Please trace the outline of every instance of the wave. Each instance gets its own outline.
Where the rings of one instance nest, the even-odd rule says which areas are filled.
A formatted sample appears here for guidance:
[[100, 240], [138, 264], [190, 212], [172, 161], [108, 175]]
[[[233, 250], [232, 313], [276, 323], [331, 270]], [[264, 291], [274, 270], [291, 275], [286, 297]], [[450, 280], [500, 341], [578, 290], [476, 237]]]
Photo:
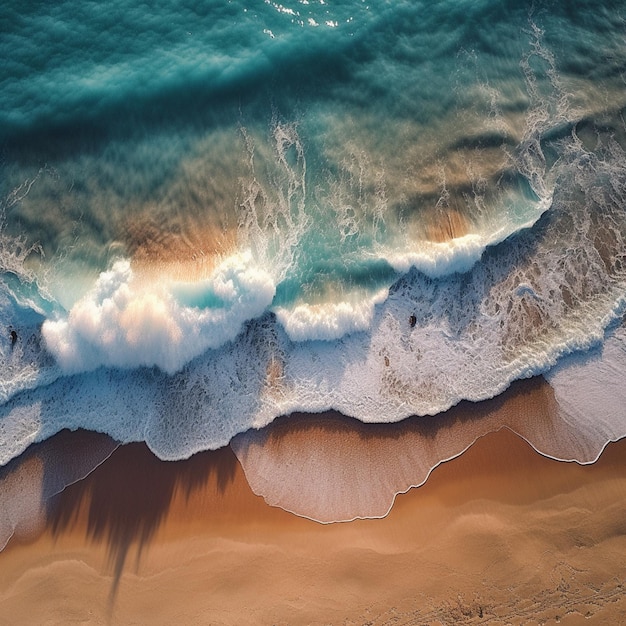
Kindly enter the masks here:
[[[206, 108], [221, 109], [224, 101], [252, 100], [275, 82], [301, 82], [302, 73], [315, 77], [320, 85], [342, 72], [341, 59], [346, 48], [353, 47], [381, 16], [365, 7], [299, 6], [296, 12], [272, 1], [252, 8], [230, 6], [212, 7], [208, 19], [197, 11], [166, 3], [149, 19], [151, 26], [147, 30], [145, 11], [120, 0], [103, 10], [57, 7], [54, 18], [34, 7], [26, 11], [30, 19], [25, 19], [9, 6], [4, 9], [15, 28], [2, 47], [5, 63], [0, 78], [3, 87], [0, 119], [4, 138], [18, 146], [26, 138], [36, 138], [40, 132], [61, 136], [68, 128], [90, 130], [95, 137], [101, 135], [103, 126], [128, 128], [128, 120], [161, 124], [163, 119], [206, 118]], [[87, 50], [83, 44], [87, 38], [93, 43]]]
[[[547, 174], [539, 140], [545, 126], [531, 122], [517, 156], [504, 155], [531, 189], [526, 198], [517, 196], [511, 189], [497, 185], [491, 201], [504, 204], [477, 232], [471, 232], [467, 219], [449, 210], [450, 196], [445, 181], [425, 238], [408, 234], [402, 221], [395, 225], [383, 198], [376, 196], [373, 206], [366, 202], [360, 215], [337, 202], [328, 207], [321, 204], [312, 205], [309, 198], [305, 149], [295, 125], [276, 121], [273, 127], [274, 157], [270, 187], [257, 172], [254, 138], [242, 128], [250, 163], [250, 179], [244, 184], [238, 221], [239, 246], [245, 249], [222, 260], [207, 279], [188, 285], [177, 283], [164, 287], [156, 282], [140, 284], [128, 261], [117, 261], [111, 269], [101, 274], [94, 288], [73, 306], [66, 319], [44, 322], [43, 333], [47, 346], [67, 374], [105, 366], [123, 367], [156, 366], [169, 374], [178, 371], [190, 360], [235, 338], [244, 322], [257, 317], [270, 307], [277, 292], [286, 282], [299, 285], [291, 306], [277, 301], [272, 308], [292, 340], [334, 340], [350, 332], [369, 330], [375, 306], [383, 301], [393, 280], [413, 269], [432, 279], [470, 271], [488, 248], [533, 225], [549, 207], [552, 200], [552, 173]], [[322, 276], [324, 291], [338, 277], [341, 293], [322, 305], [309, 302], [306, 293]], [[370, 284], [368, 289], [357, 291], [345, 285], [358, 273], [371, 283], [380, 264], [387, 265], [382, 285]], [[484, 209], [486, 201], [484, 190], [475, 189], [471, 205]]]
[[[85, 428], [106, 432], [120, 441], [145, 440], [157, 455], [166, 459], [184, 458], [199, 450], [225, 446], [236, 433], [268, 424], [278, 415], [301, 411], [317, 412], [333, 408], [366, 422], [393, 422], [414, 414], [436, 414], [464, 399], [479, 400], [497, 395], [514, 380], [547, 371], [565, 354], [589, 348], [603, 340], [606, 327], [624, 313], [624, 279], [620, 260], [624, 244], [624, 162], [622, 150], [611, 140], [600, 156], [587, 152], [573, 136], [561, 159], [560, 185], [556, 190], [552, 207], [535, 225], [486, 250], [469, 272], [435, 280], [413, 269], [390, 286], [388, 298], [375, 306], [370, 328], [329, 341], [292, 341], [271, 310], [245, 323], [235, 339], [201, 354], [172, 376], [147, 367], [127, 373], [114, 369], [100, 369], [90, 374], [61, 378], [48, 385], [22, 392], [1, 407], [2, 455], [4, 462], [20, 453], [29, 443], [46, 438], [62, 428]], [[11, 350], [6, 339], [4, 345], [5, 355]]]
[[[464, 399], [478, 401], [499, 394], [515, 380], [547, 372], [568, 354], [593, 348], [625, 310], [626, 162], [623, 146], [623, 94], [601, 111], [574, 103], [540, 30], [530, 21], [530, 49], [517, 62], [523, 81], [493, 85], [474, 76], [456, 92], [464, 104], [457, 116], [435, 98], [438, 114], [409, 122], [395, 114], [384, 131], [369, 132], [381, 118], [369, 110], [360, 117], [316, 101], [289, 123], [276, 111], [265, 131], [240, 123], [233, 137], [225, 127], [193, 140], [186, 136], [167, 152], [167, 134], [107, 144], [105, 152], [82, 150], [14, 186], [4, 203], [1, 237], [0, 315], [7, 332], [0, 336], [0, 357], [4, 372], [0, 413], [0, 464], [65, 427], [105, 432], [121, 442], [144, 440], [160, 458], [175, 459], [227, 444], [237, 433], [267, 425], [279, 415], [334, 409], [365, 422], [395, 422], [412, 415], [436, 415]], [[55, 234], [42, 245], [46, 259], [34, 256], [30, 237], [49, 226]], [[189, 253], [175, 277], [165, 269], [181, 248]], [[24, 171], [19, 159], [6, 165], [7, 178], [14, 183]], [[487, 109], [478, 111], [467, 103], [477, 92], [489, 96]], [[65, 287], [95, 274], [94, 284], [86, 290]], [[185, 279], [185, 267], [193, 269], [194, 282]], [[141, 172], [135, 177], [132, 165], [141, 162]], [[25, 223], [29, 238], [16, 232]]]
[[[210, 279], [189, 287], [177, 285], [178, 297], [156, 285], [144, 286], [133, 272], [128, 261], [118, 261], [109, 272], [102, 273], [93, 290], [73, 307], [66, 319], [46, 320], [42, 327], [42, 334], [47, 346], [65, 373], [82, 372], [102, 366], [131, 368], [157, 366], [166, 373], [180, 371], [185, 364], [209, 349], [219, 347], [237, 336], [244, 321], [259, 316], [272, 301], [275, 291], [274, 283], [268, 274], [252, 265], [250, 255], [245, 253], [226, 260], [216, 269]], [[181, 301], [198, 299], [212, 304], [184, 306]]]
[[[236, 436], [230, 444], [241, 464], [252, 490], [269, 504], [321, 523], [330, 523], [385, 517], [390, 511], [397, 496], [426, 483], [438, 466], [463, 454], [481, 438], [505, 429], [522, 438], [539, 453], [551, 459], [586, 464], [595, 462], [612, 438], [604, 425], [590, 433], [586, 423], [597, 414], [588, 413], [583, 420], [573, 419], [557, 402], [552, 390], [542, 378], [518, 381], [499, 397], [476, 404], [465, 403], [432, 418], [412, 418], [396, 424], [365, 425], [336, 413], [314, 415], [300, 414], [277, 420], [263, 429], [250, 431]], [[620, 433], [619, 439], [626, 436], [626, 420], [612, 421], [610, 434]]]

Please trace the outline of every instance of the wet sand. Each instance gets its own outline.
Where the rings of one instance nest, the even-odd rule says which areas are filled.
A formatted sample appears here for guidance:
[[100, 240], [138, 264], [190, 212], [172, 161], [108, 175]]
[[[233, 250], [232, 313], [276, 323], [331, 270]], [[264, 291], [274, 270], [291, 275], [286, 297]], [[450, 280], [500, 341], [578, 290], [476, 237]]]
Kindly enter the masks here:
[[612, 434], [602, 428], [592, 429], [587, 419], [583, 425], [571, 419], [560, 410], [552, 389], [542, 377], [517, 381], [498, 397], [478, 403], [464, 401], [444, 413], [433, 416], [417, 417], [394, 423], [366, 424], [331, 411], [320, 414], [294, 414], [286, 418], [279, 418], [266, 428], [237, 435], [230, 444], [240, 461], [253, 492], [264, 497], [268, 503], [320, 522], [348, 521], [357, 518], [385, 517], [392, 505], [396, 495], [423, 484], [437, 465], [461, 454], [480, 438], [490, 433], [507, 428], [523, 437], [538, 451], [550, 458], [590, 463], [597, 459]]
[[0, 625], [17, 624], [534, 624], [625, 623], [626, 607], [623, 590], [626, 572], [626, 441], [610, 444], [597, 463], [587, 466], [554, 461], [541, 456], [508, 429], [486, 435], [460, 457], [438, 467], [423, 486], [398, 497], [388, 517], [325, 526], [268, 506], [252, 493], [231, 449], [197, 455], [185, 462], [161, 463], [140, 443], [121, 447], [87, 478], [67, 488], [48, 506], [44, 528], [20, 540], [13, 539], [0, 557]]

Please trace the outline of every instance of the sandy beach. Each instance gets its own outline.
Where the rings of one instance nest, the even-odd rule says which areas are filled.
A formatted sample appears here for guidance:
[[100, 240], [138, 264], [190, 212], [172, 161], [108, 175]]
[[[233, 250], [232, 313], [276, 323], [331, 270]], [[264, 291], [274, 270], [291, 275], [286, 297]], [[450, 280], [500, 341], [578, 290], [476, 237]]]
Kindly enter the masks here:
[[119, 447], [96, 471], [55, 497], [45, 511], [44, 522], [29, 535], [13, 539], [0, 555], [0, 624], [372, 624], [618, 624], [626, 621], [626, 601], [624, 597], [626, 538], [626, 441], [610, 444], [596, 464], [585, 466], [546, 459], [507, 428], [484, 436], [463, 455], [436, 468], [424, 486], [400, 495], [386, 518], [322, 525], [270, 506], [252, 492], [231, 449], [199, 454], [184, 462], [159, 462], [142, 443]]
[[0, 626], [467, 626], [626, 625], [626, 2], [458, 0], [454, 2], [319, 0], [235, 2], [6, 2], [0, 8], [0, 616]]

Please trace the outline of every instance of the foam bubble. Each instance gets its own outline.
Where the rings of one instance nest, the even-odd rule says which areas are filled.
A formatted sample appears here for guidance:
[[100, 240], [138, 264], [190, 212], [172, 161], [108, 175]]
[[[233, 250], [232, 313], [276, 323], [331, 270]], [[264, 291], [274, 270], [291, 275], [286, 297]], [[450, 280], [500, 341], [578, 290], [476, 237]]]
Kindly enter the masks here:
[[42, 170], [38, 175], [13, 189], [0, 203], [0, 372], [0, 401], [4, 402], [21, 391], [52, 382], [60, 373], [41, 347], [39, 328], [42, 322], [55, 308], [53, 299], [28, 265], [29, 260], [44, 253], [39, 245], [28, 244], [25, 236], [9, 236], [6, 231], [6, 212], [24, 199], [30, 192]]
[[486, 242], [483, 238], [477, 235], [471, 234], [445, 242], [421, 242], [420, 250], [387, 255], [386, 259], [396, 271], [405, 273], [413, 266], [428, 276], [435, 278], [458, 272], [467, 272], [479, 260], [484, 250]]
[[367, 331], [371, 326], [374, 315], [375, 306], [382, 303], [388, 296], [388, 289], [383, 289], [372, 296], [353, 301], [331, 302], [320, 304], [311, 304], [301, 303], [292, 308], [278, 307], [274, 308], [275, 314], [292, 341], [321, 340], [336, 340], [350, 333]]
[[[400, 420], [412, 414], [438, 413], [465, 398], [479, 400], [501, 392], [513, 380], [549, 370], [563, 355], [602, 340], [605, 327], [625, 310], [626, 274], [624, 269], [626, 168], [623, 149], [603, 130], [581, 142], [575, 128], [579, 113], [572, 111], [556, 74], [557, 62], [542, 46], [540, 33], [533, 27], [531, 50], [521, 65], [527, 85], [496, 81], [491, 87], [505, 99], [492, 107], [497, 133], [482, 112], [442, 108], [439, 90], [432, 92], [438, 113], [423, 118], [436, 135], [450, 122], [455, 127], [424, 147], [420, 128], [391, 119], [391, 136], [356, 116], [336, 138], [343, 142], [357, 126], [362, 135], [371, 127], [369, 149], [345, 169], [339, 158], [326, 158], [325, 107], [313, 106], [290, 124], [272, 119], [269, 141], [258, 141], [258, 124], [242, 132], [246, 154], [220, 164], [222, 153], [234, 152], [226, 139], [207, 162], [202, 156], [212, 151], [210, 134], [199, 144], [191, 139], [194, 129], [174, 149], [163, 132], [157, 145], [144, 140], [132, 159], [123, 144], [110, 143], [75, 180], [82, 193], [66, 203], [84, 155], [79, 149], [67, 170], [24, 211], [14, 211], [14, 227], [41, 228], [42, 209], [55, 205], [63, 237], [76, 233], [81, 243], [87, 230], [74, 231], [84, 197], [90, 199], [85, 221], [99, 215], [90, 231], [105, 246], [116, 236], [104, 225], [113, 213], [149, 217], [154, 204], [168, 219], [155, 219], [154, 230], [134, 232], [127, 252], [141, 250], [144, 236], [159, 249], [161, 232], [180, 224], [173, 216], [216, 210], [215, 230], [229, 224], [228, 243], [252, 252], [228, 257], [203, 282], [184, 284], [153, 280], [137, 271], [138, 264], [121, 261], [100, 276], [94, 288], [61, 314], [48, 313], [42, 331], [49, 354], [41, 348], [40, 319], [26, 325], [14, 350], [0, 337], [1, 366], [15, 366], [1, 391], [10, 402], [0, 407], [3, 461], [60, 428], [84, 426], [108, 432], [125, 441], [144, 439], [162, 458], [180, 458], [203, 448], [224, 445], [235, 433], [295, 410], [319, 411], [333, 407], [367, 422]], [[470, 154], [482, 149], [467, 121], [481, 118], [491, 164], [472, 175]], [[341, 295], [337, 302], [309, 302], [305, 297], [330, 284], [363, 290], [356, 300]], [[407, 220], [434, 214], [434, 237], [423, 224], [403, 238]], [[452, 177], [437, 201], [437, 162], [441, 157]], [[11, 321], [25, 315], [14, 303], [32, 307], [25, 290], [9, 304]], [[194, 185], [187, 185], [182, 155], [195, 152]], [[411, 153], [394, 144], [404, 128], [410, 130]], [[436, 221], [457, 208], [464, 217], [442, 225]], [[156, 170], [144, 154], [164, 155], [164, 163]], [[42, 370], [58, 375], [62, 369], [69, 377], [49, 383]], [[242, 175], [240, 197], [232, 198], [233, 178]], [[2, 265], [12, 275], [22, 250]], [[400, 277], [379, 259], [387, 258], [406, 275]], [[358, 155], [361, 144], [348, 142], [346, 154]], [[89, 184], [94, 171], [103, 170], [95, 191]], [[276, 285], [285, 297], [272, 307]], [[386, 297], [371, 296], [380, 287], [389, 288]], [[179, 204], [186, 190], [195, 201]], [[406, 169], [404, 165], [422, 151], [422, 157]], [[392, 149], [398, 158], [383, 165]], [[471, 90], [462, 93], [464, 103], [473, 97]], [[51, 353], [60, 365], [45, 364]], [[16, 164], [11, 181], [24, 170]], [[214, 186], [214, 175], [229, 182]], [[98, 270], [107, 257], [98, 255]], [[312, 143], [300, 137], [302, 127]], [[123, 190], [108, 196], [109, 187]]]
[[288, 340], [283, 336], [280, 341], [267, 316], [259, 322], [248, 322], [236, 342], [224, 344], [220, 349], [208, 351], [187, 365], [178, 373], [166, 374], [156, 369], [141, 368], [133, 371], [100, 368], [94, 371], [59, 378], [48, 385], [24, 391], [0, 406], [0, 465], [21, 454], [30, 444], [45, 440], [65, 428], [73, 430], [80, 428], [106, 433], [121, 443], [144, 441], [161, 459], [172, 460], [186, 458], [201, 450], [215, 449], [226, 445], [234, 435], [250, 427], [254, 417], [268, 400], [266, 389], [270, 366], [281, 358], [278, 344]]
[[[333, 408], [366, 422], [394, 422], [413, 414], [436, 414], [464, 399], [480, 400], [502, 392], [513, 380], [549, 370], [563, 355], [602, 340], [606, 325], [623, 313], [626, 278], [621, 260], [624, 248], [624, 152], [612, 144], [597, 154], [587, 152], [573, 136], [562, 140], [562, 157], [558, 163], [560, 184], [555, 190], [551, 209], [531, 228], [517, 232], [499, 244], [488, 247], [469, 271], [435, 279], [413, 269], [393, 283], [385, 299], [361, 298], [361, 308], [348, 299], [335, 307], [307, 305], [291, 317], [296, 308], [268, 312], [274, 293], [274, 276], [281, 276], [295, 255], [290, 248], [272, 274], [256, 266], [251, 253], [225, 258], [206, 282], [188, 285], [158, 284], [135, 274], [131, 265], [121, 262], [102, 275], [96, 287], [63, 318], [43, 324], [43, 332], [51, 352], [65, 362], [65, 373], [105, 365], [123, 367], [155, 364], [170, 375], [141, 368], [131, 373], [108, 369], [61, 380], [15, 397], [1, 408], [2, 462], [21, 452], [31, 442], [43, 439], [64, 427], [84, 427], [104, 431], [123, 441], [145, 440], [162, 459], [183, 458], [199, 450], [223, 446], [238, 432], [268, 424], [278, 415], [299, 411], [317, 412]], [[355, 327], [366, 332], [340, 333]], [[294, 190], [303, 189], [295, 175]], [[314, 336], [328, 341], [303, 341]]]
[[13, 188], [9, 194], [0, 201], [0, 274], [9, 273], [33, 283], [35, 279], [34, 273], [26, 267], [25, 262], [32, 254], [43, 254], [42, 248], [37, 244], [28, 244], [25, 236], [9, 236], [6, 232], [6, 216], [7, 212], [26, 198], [44, 170], [40, 169], [36, 175]]
[[271, 302], [275, 291], [274, 283], [268, 274], [255, 266], [249, 252], [228, 258], [217, 267], [210, 278], [198, 285], [198, 289], [205, 292], [219, 302], [215, 307], [205, 308], [181, 305], [165, 285], [144, 282], [134, 273], [128, 260], [117, 261], [110, 270], [101, 274], [93, 290], [73, 306], [68, 316], [57, 320], [44, 322], [42, 333], [47, 346], [65, 372], [72, 373], [94, 369], [102, 365], [122, 367], [156, 366], [170, 374], [180, 370], [184, 364], [208, 349], [218, 347], [236, 336], [245, 320], [259, 316]]

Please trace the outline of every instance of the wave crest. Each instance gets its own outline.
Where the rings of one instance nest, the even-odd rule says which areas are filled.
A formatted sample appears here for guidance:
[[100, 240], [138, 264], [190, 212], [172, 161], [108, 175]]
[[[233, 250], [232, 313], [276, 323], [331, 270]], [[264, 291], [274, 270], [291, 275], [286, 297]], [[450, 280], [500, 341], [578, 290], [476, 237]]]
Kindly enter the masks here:
[[212, 297], [216, 304], [202, 308], [182, 305], [165, 285], [143, 282], [133, 271], [128, 260], [117, 261], [110, 270], [101, 274], [93, 290], [75, 304], [66, 318], [45, 321], [42, 330], [46, 345], [66, 373], [89, 371], [103, 365], [128, 368], [143, 366], [156, 366], [170, 374], [177, 372], [188, 362], [209, 349], [218, 347], [235, 338], [246, 320], [259, 316], [272, 301], [275, 291], [274, 283], [268, 273], [254, 266], [250, 252], [227, 258], [215, 271], [211, 277], [195, 286], [199, 293], [205, 292], [205, 297]]

